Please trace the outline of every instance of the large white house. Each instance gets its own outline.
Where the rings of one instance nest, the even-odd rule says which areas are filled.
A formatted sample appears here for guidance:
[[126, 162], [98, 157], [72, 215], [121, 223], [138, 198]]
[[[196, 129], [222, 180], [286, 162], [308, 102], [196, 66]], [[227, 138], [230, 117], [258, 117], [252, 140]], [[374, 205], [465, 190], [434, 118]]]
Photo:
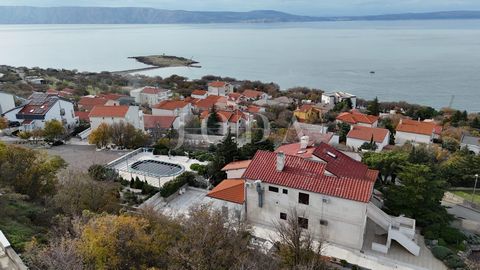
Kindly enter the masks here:
[[345, 92], [333, 92], [331, 93], [323, 93], [321, 99], [322, 103], [325, 104], [334, 105], [342, 102], [346, 100], [350, 100], [352, 105], [352, 108], [356, 108], [357, 98], [356, 96]]
[[6, 93], [0, 92], [0, 114], [2, 114], [14, 108], [15, 108], [15, 103], [13, 95], [8, 94]]
[[110, 125], [121, 122], [128, 123], [132, 125], [137, 129], [144, 130], [144, 124], [143, 113], [138, 106], [95, 106], [89, 114], [89, 117], [91, 126], [91, 130], [93, 130], [103, 123]]
[[373, 139], [373, 143], [377, 145], [376, 151], [378, 152], [383, 150], [383, 148], [389, 144], [390, 132], [388, 129], [380, 128], [376, 128], [361, 126], [353, 126], [349, 133], [347, 134], [346, 145], [353, 148], [353, 149], [358, 150], [365, 143], [371, 143]]
[[218, 81], [213, 81], [215, 82], [210, 82], [208, 85], [208, 95], [225, 96], [226, 96], [233, 92], [233, 87], [230, 83], [226, 82]]
[[402, 145], [407, 142], [431, 144], [434, 139], [439, 139], [443, 128], [434, 122], [421, 121], [417, 121], [408, 119], [402, 119], [396, 128], [395, 143], [398, 145]]
[[393, 239], [413, 254], [419, 256], [420, 248], [415, 242], [415, 220], [402, 217], [395, 217], [389, 216], [371, 202], [374, 184], [378, 175], [378, 171], [368, 169], [366, 165], [352, 159], [323, 142], [314, 152], [319, 161], [307, 159], [278, 152], [258, 151], [241, 177], [245, 180], [245, 189], [240, 191], [236, 194], [225, 194], [226, 198], [240, 198], [240, 192], [245, 192], [244, 210], [245, 217], [252, 225], [273, 228], [277, 222], [285, 222], [294, 211], [298, 214], [298, 222], [305, 229], [310, 231], [316, 238], [337, 245], [357, 250], [362, 250], [367, 228], [367, 219], [376, 224], [378, 228], [372, 228], [377, 234], [385, 236], [385, 242], [381, 243], [373, 242], [369, 244], [373, 250], [387, 254]]
[[73, 103], [63, 98], [56, 95], [51, 95], [44, 93], [33, 93], [25, 104], [10, 110], [2, 114], [10, 121], [15, 121], [20, 122], [22, 130], [29, 131], [37, 129], [43, 129], [45, 126], [45, 122], [52, 120], [57, 120], [63, 123], [64, 127], [67, 129], [71, 129], [78, 125], [78, 117], [75, 116]]
[[152, 107], [152, 115], [157, 116], [169, 116], [182, 117], [187, 118], [192, 115], [192, 109], [191, 104], [185, 101], [179, 100], [166, 100], [157, 104]]
[[172, 94], [171, 90], [164, 89], [155, 87], [147, 87], [149, 86], [141, 88], [132, 90], [129, 94], [136, 100], [134, 101], [138, 104], [146, 104], [151, 107], [161, 102], [162, 101], [169, 99], [172, 95]]

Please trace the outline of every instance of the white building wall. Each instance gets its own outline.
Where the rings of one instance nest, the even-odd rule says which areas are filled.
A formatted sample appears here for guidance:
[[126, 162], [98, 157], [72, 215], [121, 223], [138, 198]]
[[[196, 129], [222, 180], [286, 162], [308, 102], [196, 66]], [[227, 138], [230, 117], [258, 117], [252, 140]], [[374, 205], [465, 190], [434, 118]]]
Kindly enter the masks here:
[[13, 95], [12, 95], [5, 93], [0, 92], [0, 114], [4, 113], [14, 108], [15, 108], [15, 104]]
[[[78, 119], [79, 118], [75, 117], [73, 103], [63, 100], [59, 99], [54, 105], [46, 114], [45, 117], [45, 121], [56, 120], [60, 121], [64, 120], [64, 126], [65, 126], [70, 129], [71, 128], [75, 127], [78, 123]], [[62, 109], [65, 112], [63, 116], [61, 114]], [[44, 122], [42, 126], [42, 123], [40, 128], [44, 128]]]
[[[264, 189], [264, 201], [262, 209], [258, 205], [259, 198], [254, 181], [248, 180], [251, 186], [246, 188], [247, 210], [247, 220], [253, 224], [259, 224], [273, 227], [276, 222], [283, 222], [280, 218], [280, 212], [290, 215], [292, 209], [296, 208], [298, 215], [309, 219], [308, 228], [317, 238], [350, 248], [358, 249], [362, 249], [365, 228], [366, 224], [366, 210], [367, 204], [360, 202], [309, 192], [262, 183]], [[309, 194], [309, 205], [298, 204], [298, 200], [299, 192]], [[270, 185], [279, 188], [278, 194], [268, 190]], [[324, 220], [328, 222], [326, 226], [320, 224], [320, 220]], [[283, 189], [288, 190], [288, 194], [283, 194]], [[326, 199], [325, 203], [322, 199]]]
[[431, 142], [431, 136], [419, 134], [403, 132], [401, 131], [397, 131], [395, 135], [395, 141], [396, 145], [403, 145], [408, 141], [410, 141], [414, 143], [421, 143], [430, 144]]
[[207, 93], [203, 95], [198, 95], [192, 94], [191, 97], [197, 99], [206, 99], [208, 95], [207, 94]]
[[116, 123], [122, 123], [120, 122], [128, 123], [134, 126], [135, 128], [140, 129], [144, 129], [143, 113], [139, 109], [139, 107], [135, 106], [130, 106], [129, 109], [126, 114], [125, 117], [90, 117], [90, 121], [91, 127], [92, 130], [97, 129], [100, 124], [104, 123], [108, 125], [112, 125]]
[[179, 109], [171, 110], [169, 110], [153, 108], [152, 111], [152, 115], [157, 116], [175, 116], [180, 117], [178, 116], [183, 116], [187, 118], [192, 114], [191, 105], [192, 104], [188, 104], [184, 107]]
[[[355, 149], [356, 150], [357, 150], [365, 143], [370, 143], [370, 139], [369, 141], [359, 140], [361, 139], [349, 138], [347, 137], [346, 145]], [[389, 135], [388, 133], [384, 140], [380, 144], [379, 142], [375, 142], [377, 146], [377, 148], [376, 152], [378, 152], [382, 151], [385, 146], [388, 145], [389, 141]]]
[[227, 177], [229, 179], [235, 179], [242, 178], [243, 174], [244, 173], [246, 169], [244, 168], [245, 169], [230, 170], [226, 171]]

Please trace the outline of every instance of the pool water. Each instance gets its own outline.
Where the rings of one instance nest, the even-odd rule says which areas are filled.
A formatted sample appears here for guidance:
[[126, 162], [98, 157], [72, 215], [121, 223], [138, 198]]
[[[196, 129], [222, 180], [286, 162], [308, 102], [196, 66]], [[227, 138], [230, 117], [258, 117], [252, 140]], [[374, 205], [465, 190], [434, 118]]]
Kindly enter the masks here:
[[180, 174], [185, 170], [183, 166], [166, 162], [153, 160], [141, 160], [143, 161], [138, 161], [132, 164], [131, 168], [134, 170], [158, 177], [174, 176]]

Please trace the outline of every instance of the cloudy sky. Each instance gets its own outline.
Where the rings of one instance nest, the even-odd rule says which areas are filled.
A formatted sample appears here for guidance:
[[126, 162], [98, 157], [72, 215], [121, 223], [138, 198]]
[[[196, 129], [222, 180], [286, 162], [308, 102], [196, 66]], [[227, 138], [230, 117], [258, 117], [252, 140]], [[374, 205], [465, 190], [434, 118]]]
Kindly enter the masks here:
[[111, 7], [127, 6], [152, 7], [166, 9], [175, 9], [208, 11], [245, 11], [263, 9], [270, 9], [305, 15], [316, 15], [320, 16], [329, 15], [357, 15], [414, 12], [441, 11], [450, 10], [480, 10], [480, 0], [0, 0], [0, 5], [19, 5], [42, 6], [113, 6]]

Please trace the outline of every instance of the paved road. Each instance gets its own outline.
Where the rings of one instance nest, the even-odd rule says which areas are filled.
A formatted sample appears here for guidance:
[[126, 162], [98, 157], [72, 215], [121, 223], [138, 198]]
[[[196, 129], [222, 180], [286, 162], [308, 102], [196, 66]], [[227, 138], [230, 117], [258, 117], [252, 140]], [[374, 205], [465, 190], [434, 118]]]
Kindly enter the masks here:
[[443, 201], [442, 204], [443, 205], [448, 207], [447, 210], [449, 213], [457, 217], [457, 218], [470, 220], [478, 222], [480, 222], [480, 212], [461, 206], [451, 203]]

